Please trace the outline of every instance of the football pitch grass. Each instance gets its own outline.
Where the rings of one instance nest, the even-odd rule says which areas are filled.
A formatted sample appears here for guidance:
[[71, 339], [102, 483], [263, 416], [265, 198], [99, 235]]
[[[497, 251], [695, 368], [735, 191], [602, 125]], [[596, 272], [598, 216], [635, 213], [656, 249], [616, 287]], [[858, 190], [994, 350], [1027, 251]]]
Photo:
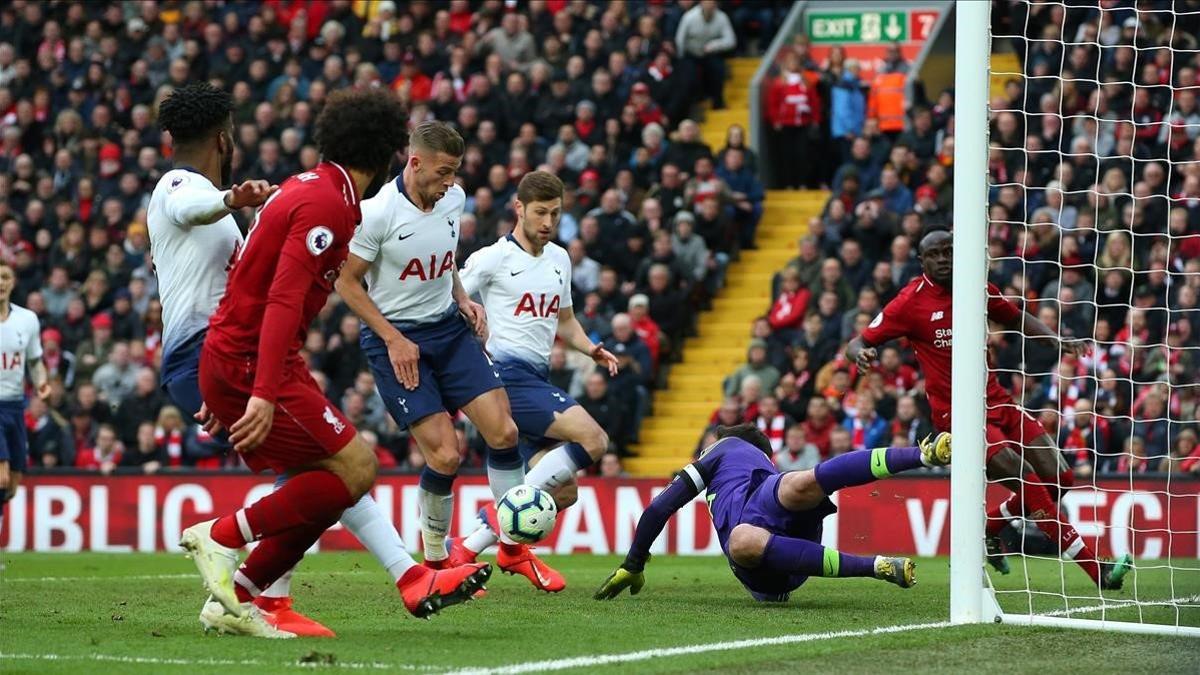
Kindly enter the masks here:
[[[424, 621], [409, 617], [382, 569], [366, 553], [324, 553], [308, 558], [293, 581], [297, 607], [339, 633], [336, 639], [265, 640], [203, 634], [196, 618], [204, 595], [192, 564], [181, 555], [9, 554], [0, 557], [8, 568], [0, 574], [0, 673], [91, 672], [276, 672], [317, 669], [436, 673], [463, 671], [502, 673], [541, 672], [877, 672], [1000, 673], [1049, 672], [1195, 673], [1200, 662], [1200, 639], [994, 625], [947, 627], [949, 570], [946, 558], [919, 560], [917, 587], [906, 591], [872, 579], [812, 579], [784, 605], [754, 603], [718, 558], [658, 556], [647, 566], [647, 585], [639, 596], [598, 603], [590, 595], [620, 559], [615, 556], [547, 556], [568, 578], [568, 589], [555, 597], [534, 591], [523, 578], [495, 574], [486, 597]], [[1156, 600], [1171, 598], [1169, 570], [1151, 569], [1137, 573], [1137, 598]], [[1037, 588], [1058, 592], [1064, 577], [1055, 561], [1031, 561], [1028, 573]], [[1197, 572], [1175, 572], [1174, 595], [1200, 596]], [[1022, 589], [1027, 569], [1016, 560], [1012, 574], [996, 581], [1004, 589]], [[1086, 579], [1076, 568], [1064, 570], [1069, 593], [1088, 595]], [[1190, 606], [1178, 611], [1180, 624], [1200, 625], [1200, 598], [1190, 597]], [[1029, 611], [1029, 595], [1004, 595], [1008, 611]], [[1062, 610], [1063, 601], [1034, 595], [1035, 612]], [[1149, 609], [1144, 616], [1175, 624], [1176, 609]], [[1133, 600], [1133, 576], [1122, 592], [1106, 594], [1111, 603]], [[1137, 620], [1138, 608], [1109, 610], [1109, 618]], [[1073, 601], [1073, 607], [1099, 605], [1098, 599]], [[1196, 568], [1196, 560], [1177, 563]]]

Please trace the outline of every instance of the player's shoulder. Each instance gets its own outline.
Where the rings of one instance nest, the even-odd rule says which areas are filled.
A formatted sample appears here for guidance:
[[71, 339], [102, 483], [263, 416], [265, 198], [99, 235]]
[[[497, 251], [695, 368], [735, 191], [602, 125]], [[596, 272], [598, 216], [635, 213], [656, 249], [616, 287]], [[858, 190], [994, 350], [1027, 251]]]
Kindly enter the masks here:
[[441, 201], [445, 201], [447, 205], [456, 208], [461, 208], [465, 206], [467, 196], [465, 191], [461, 185], [454, 183], [446, 192]]
[[896, 296], [889, 304], [894, 307], [901, 307], [930, 295], [933, 293], [933, 284], [923, 275], [919, 275], [911, 280], [898, 292]]
[[361, 202], [361, 212], [364, 223], [369, 222], [389, 221], [396, 215], [396, 199], [400, 195], [395, 180], [388, 180], [375, 195]]
[[566, 264], [569, 268], [570, 262], [570, 257], [566, 249], [553, 241], [547, 243], [544, 249], [544, 254], [548, 255], [550, 260], [559, 264]]
[[18, 321], [35, 326], [39, 325], [40, 321], [36, 313], [29, 309], [15, 304], [10, 304], [10, 317]]
[[509, 249], [510, 243], [506, 238], [500, 238], [499, 240], [481, 248], [472, 253], [467, 259], [464, 264], [468, 266], [477, 266], [481, 264], [486, 264], [490, 266], [494, 266], [499, 264], [503, 260]]
[[183, 188], [196, 188], [212, 190], [217, 189], [206, 177], [192, 170], [184, 168], [172, 168], [164, 173], [156, 183], [154, 191], [164, 195], [169, 195]]

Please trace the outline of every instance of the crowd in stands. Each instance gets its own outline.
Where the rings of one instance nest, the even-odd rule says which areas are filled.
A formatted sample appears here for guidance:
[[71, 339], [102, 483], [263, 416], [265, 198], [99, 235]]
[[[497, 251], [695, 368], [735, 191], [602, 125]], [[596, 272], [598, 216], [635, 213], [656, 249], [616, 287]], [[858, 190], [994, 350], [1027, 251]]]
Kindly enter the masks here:
[[[318, 0], [107, 2], [12, 1], [0, 7], [0, 254], [19, 276], [12, 301], [38, 313], [53, 393], [48, 401], [30, 400], [31, 467], [73, 467], [109, 472], [120, 466], [151, 472], [174, 467], [232, 468], [238, 461], [170, 403], [158, 386], [162, 316], [145, 218], [149, 193], [171, 162], [171, 145], [155, 125], [156, 104], [176, 86], [205, 79], [231, 91], [235, 106], [234, 181], [260, 177], [278, 183], [320, 161], [309, 134], [329, 92], [346, 87], [388, 87], [407, 105], [411, 124], [433, 118], [454, 123], [468, 143], [460, 177], [469, 198], [461, 228], [458, 262], [513, 230], [511, 199], [521, 175], [538, 167], [555, 171], [569, 186], [559, 238], [572, 257], [576, 313], [587, 330], [618, 356], [621, 366], [615, 378], [593, 370], [591, 360], [554, 350], [551, 376], [610, 431], [614, 455], [599, 464], [605, 475], [617, 475], [655, 389], [693, 326], [694, 313], [720, 288], [724, 267], [740, 248], [752, 246], [764, 194], [745, 129], [731, 127], [725, 148], [705, 145], [692, 118], [708, 106], [721, 107], [725, 57], [767, 45], [788, 2], [646, 2]], [[386, 414], [358, 343], [359, 324], [335, 296], [309, 333], [305, 353], [315, 377], [378, 451], [383, 467], [420, 468], [421, 456]], [[466, 466], [482, 466], [481, 442], [465, 419], [457, 425]], [[243, 228], [253, 214], [238, 213]]]
[[[1160, 11], [1039, 4], [995, 3], [994, 33], [1035, 37], [1012, 45], [1029, 79], [1011, 79], [991, 105], [989, 173], [989, 278], [1004, 294], [1069, 339], [1087, 339], [1093, 349], [1080, 359], [1060, 350], [1057, 341], [992, 330], [989, 344], [999, 380], [1048, 430], [1079, 477], [1177, 471], [1200, 476], [1197, 429], [1200, 395], [1195, 379], [1200, 341], [1200, 111], [1196, 107], [1199, 18]], [[828, 181], [833, 194], [798, 246], [797, 256], [774, 278], [773, 303], [754, 324], [746, 362], [724, 381], [725, 400], [712, 417], [713, 425], [755, 420], [773, 441], [778, 465], [801, 469], [852, 447], [913, 444], [933, 430], [922, 394], [924, 381], [906, 344], [887, 345], [874, 369], [862, 374], [845, 357], [845, 345], [921, 270], [915, 251], [924, 232], [951, 225], [953, 167], [954, 93], [941, 91], [935, 102], [913, 101], [903, 130], [887, 131], [884, 106], [863, 105], [853, 65], [836, 50], [820, 65], [809, 57], [807, 39], [800, 35], [782, 56], [774, 91], [812, 92], [805, 111], [791, 108], [769, 119], [778, 133], [805, 148], [821, 142], [840, 162], [826, 175], [785, 176], [796, 184]], [[893, 49], [882, 73], [908, 71]], [[821, 123], [839, 130], [830, 136], [818, 133]], [[788, 131], [789, 119], [806, 130]]]

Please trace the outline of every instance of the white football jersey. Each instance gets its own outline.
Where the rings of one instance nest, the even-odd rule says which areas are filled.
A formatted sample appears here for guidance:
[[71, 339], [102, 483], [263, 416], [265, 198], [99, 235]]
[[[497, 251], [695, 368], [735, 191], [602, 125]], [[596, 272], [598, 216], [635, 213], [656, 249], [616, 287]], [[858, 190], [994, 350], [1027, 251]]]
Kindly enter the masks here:
[[175, 168], [163, 175], [153, 190], [147, 212], [148, 228], [154, 265], [159, 284], [159, 294], [163, 309], [163, 352], [168, 354], [206, 328], [226, 289], [229, 266], [245, 240], [224, 201], [225, 191], [220, 190], [201, 174], [191, 169]]
[[0, 400], [19, 400], [23, 398], [26, 367], [42, 357], [43, 351], [40, 336], [40, 323], [36, 314], [28, 309], [10, 303], [9, 316], [0, 322]]
[[553, 242], [548, 243], [539, 257], [531, 255], [510, 235], [470, 256], [460, 276], [468, 295], [478, 293], [487, 313], [490, 333], [487, 348], [496, 361], [520, 360], [542, 371], [548, 370], [550, 351], [557, 333], [559, 310], [572, 307], [571, 288], [571, 263], [567, 251]]
[[453, 303], [453, 273], [456, 268], [455, 253], [457, 248], [459, 223], [466, 199], [464, 191], [457, 185], [450, 188], [428, 214], [417, 208], [402, 190], [402, 175], [384, 185], [376, 196], [362, 202], [362, 221], [349, 245], [350, 252], [371, 263], [366, 279], [369, 296], [385, 318], [393, 322], [412, 324], [428, 323], [445, 315]]

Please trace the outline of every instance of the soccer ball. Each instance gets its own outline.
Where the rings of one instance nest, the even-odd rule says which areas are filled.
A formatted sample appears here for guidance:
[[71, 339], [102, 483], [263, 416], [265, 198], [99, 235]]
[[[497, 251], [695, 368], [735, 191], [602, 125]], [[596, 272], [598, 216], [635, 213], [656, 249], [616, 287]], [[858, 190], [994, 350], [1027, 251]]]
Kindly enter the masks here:
[[550, 534], [556, 524], [557, 508], [553, 498], [546, 492], [530, 485], [519, 485], [509, 490], [497, 504], [497, 516], [501, 530], [515, 542], [526, 544], [532, 544], [540, 541]]

